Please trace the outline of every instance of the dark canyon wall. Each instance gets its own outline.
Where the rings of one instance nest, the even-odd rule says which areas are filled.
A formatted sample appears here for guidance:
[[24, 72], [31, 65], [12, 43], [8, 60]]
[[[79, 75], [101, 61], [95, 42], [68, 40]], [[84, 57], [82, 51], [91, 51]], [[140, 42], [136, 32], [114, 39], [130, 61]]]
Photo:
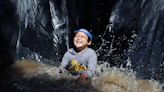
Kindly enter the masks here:
[[99, 63], [104, 62], [109, 62], [111, 66], [115, 66], [119, 67], [123, 64], [123, 67], [127, 67], [131, 68], [136, 71], [138, 76], [142, 78], [153, 78], [159, 80], [163, 80], [164, 72], [163, 66], [164, 56], [163, 44], [164, 40], [163, 36], [164, 32], [163, 9], [164, 5], [163, 1], [157, 0], [156, 1], [150, 0], [84, 0], [14, 0], [1, 0], [0, 5], [0, 47], [0, 56], [1, 66], [7, 65], [17, 60], [26, 58], [31, 59], [35, 59], [41, 62], [57, 65], [61, 60], [62, 56], [66, 50], [72, 46], [73, 30], [80, 28], [85, 28], [89, 30], [93, 33], [94, 38], [92, 46], [96, 51], [98, 55]]

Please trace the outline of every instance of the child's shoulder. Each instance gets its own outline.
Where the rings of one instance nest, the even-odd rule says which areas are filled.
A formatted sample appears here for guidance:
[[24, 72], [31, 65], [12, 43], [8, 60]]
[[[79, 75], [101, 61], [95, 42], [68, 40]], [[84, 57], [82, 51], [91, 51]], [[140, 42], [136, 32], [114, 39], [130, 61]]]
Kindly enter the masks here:
[[67, 50], [67, 53], [75, 54], [75, 50], [72, 48], [71, 48]]
[[69, 48], [68, 51], [68, 52], [72, 52], [73, 50], [73, 48]]
[[90, 52], [96, 53], [96, 51], [94, 49], [90, 48], [86, 49]]

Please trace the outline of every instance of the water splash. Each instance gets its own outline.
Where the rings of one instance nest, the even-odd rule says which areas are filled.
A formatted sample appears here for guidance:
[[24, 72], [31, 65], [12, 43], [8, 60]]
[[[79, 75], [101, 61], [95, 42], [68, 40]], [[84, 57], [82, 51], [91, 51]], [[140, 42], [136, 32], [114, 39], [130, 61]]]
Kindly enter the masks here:
[[[69, 48], [68, 33], [68, 16], [67, 18], [68, 14], [67, 16], [66, 2], [65, 0], [61, 1], [61, 3], [60, 7], [55, 6], [55, 5], [53, 4], [57, 2], [53, 2], [52, 0], [49, 1], [50, 9], [51, 16], [53, 28], [54, 29], [53, 34], [53, 40], [55, 44], [54, 45], [54, 46], [58, 45], [55, 43], [62, 43], [63, 39], [62, 41], [63, 35], [66, 41], [67, 50]], [[60, 9], [57, 8], [61, 8], [61, 12], [60, 10], [59, 12]]]
[[[97, 72], [98, 74], [92, 79], [92, 83], [90, 85], [84, 86], [77, 85], [73, 78], [68, 73], [64, 73], [60, 74], [57, 67], [49, 65], [38, 63], [34, 62], [36, 61], [26, 60], [22, 60], [24, 61], [19, 62], [14, 65], [13, 64], [13, 69], [18, 70], [16, 71], [20, 73], [23, 78], [29, 80], [29, 81], [34, 78], [36, 78], [36, 80], [41, 78], [41, 80], [39, 84], [36, 84], [40, 87], [39, 85], [49, 86], [50, 87], [48, 89], [46, 88], [42, 88], [42, 90], [49, 90], [50, 89], [55, 91], [57, 89], [63, 92], [66, 92], [62, 89], [66, 87], [67, 91], [76, 92], [80, 92], [85, 90], [85, 92], [129, 92], [162, 92], [162, 85], [158, 82], [154, 80], [147, 80], [137, 79], [134, 72], [130, 71], [127, 69], [122, 69], [114, 67], [111, 67], [107, 66], [107, 63], [102, 64], [97, 66]], [[35, 85], [33, 84], [28, 85], [28, 82], [24, 82], [26, 83], [20, 85], [19, 82], [18, 82], [16, 86], [22, 90], [26, 90], [30, 85]], [[54, 88], [55, 87], [51, 86], [49, 85], [59, 85]], [[36, 88], [31, 88], [31, 92], [32, 91]], [[63, 81], [58, 81], [57, 83], [57, 80], [65, 80]], [[103, 67], [103, 71], [101, 71], [102, 69]], [[51, 81], [52, 82], [47, 82], [49, 81]], [[34, 80], [33, 81], [35, 84]], [[46, 84], [43, 83], [45, 83], [46, 81]], [[24, 85], [24, 89], [23, 87]]]
[[[101, 52], [102, 54], [102, 51], [106, 53], [105, 56], [109, 57], [113, 52], [114, 51], [118, 49], [113, 47], [113, 46], [115, 38], [115, 37], [116, 36], [112, 35], [113, 31], [112, 29], [112, 25], [109, 20], [109, 24], [106, 26], [106, 30], [108, 31], [106, 31], [101, 35], [99, 35], [100, 40], [101, 38], [101, 42], [102, 44], [98, 47], [100, 48], [97, 48], [96, 52], [98, 55], [99, 57]], [[111, 41], [105, 39], [105, 37], [108, 32], [109, 32], [111, 40]], [[109, 48], [105, 48], [108, 47], [109, 46]]]
[[[153, 1], [155, 0], [143, 0], [139, 1], [135, 0], [120, 0], [116, 6], [113, 10], [111, 15], [110, 20], [112, 23], [112, 29], [117, 33], [126, 32], [130, 34], [130, 39], [127, 44], [128, 48], [123, 48], [128, 50], [124, 52], [124, 54], [127, 59], [130, 59], [133, 69], [138, 72], [138, 76], [142, 77], [143, 78], [149, 79], [153, 78], [159, 80], [163, 83], [163, 69], [160, 67], [164, 65], [162, 63], [164, 59], [162, 55], [163, 51], [162, 48], [163, 44], [163, 24], [164, 24], [163, 20], [164, 2], [160, 0]], [[123, 39], [125, 38], [122, 35]]]

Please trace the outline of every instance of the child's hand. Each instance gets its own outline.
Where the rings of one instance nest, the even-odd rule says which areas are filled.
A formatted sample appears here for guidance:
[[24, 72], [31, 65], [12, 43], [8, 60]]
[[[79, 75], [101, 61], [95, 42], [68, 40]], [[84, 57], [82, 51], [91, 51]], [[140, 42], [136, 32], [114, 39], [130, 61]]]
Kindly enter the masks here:
[[87, 79], [88, 77], [88, 75], [86, 74], [82, 74], [78, 77], [81, 79]]
[[59, 74], [60, 73], [64, 73], [66, 70], [64, 68], [60, 67], [58, 69]]
[[78, 84], [83, 85], [89, 84], [88, 75], [86, 74], [81, 74], [77, 80], [78, 82]]

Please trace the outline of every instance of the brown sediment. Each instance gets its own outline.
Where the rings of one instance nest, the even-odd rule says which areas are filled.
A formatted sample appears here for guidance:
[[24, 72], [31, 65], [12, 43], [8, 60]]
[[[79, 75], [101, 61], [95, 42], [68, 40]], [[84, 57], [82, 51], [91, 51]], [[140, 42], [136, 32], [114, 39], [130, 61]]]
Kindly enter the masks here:
[[[160, 86], [156, 81], [150, 80], [144, 80], [138, 79], [134, 76], [136, 75], [125, 73], [125, 72], [113, 69], [113, 70], [103, 73], [92, 80], [92, 84], [89, 86], [94, 88], [94, 90], [97, 89], [93, 92], [163, 92], [160, 87]], [[21, 76], [26, 76], [22, 78], [29, 78], [33, 79], [33, 77], [37, 75], [35, 81], [31, 80], [34, 82], [39, 78], [37, 77], [43, 76], [40, 74], [46, 75], [50, 76], [53, 80], [48, 80], [46, 78], [48, 77], [42, 77], [40, 78], [45, 78], [46, 83], [48, 82], [51, 84], [47, 84], [47, 86], [51, 85], [55, 85], [57, 87], [56, 89], [64, 90], [62, 89], [65, 88], [74, 88], [75, 85], [76, 87], [73, 92], [77, 92], [77, 90], [81, 90], [87, 89], [89, 91], [88, 87], [85, 87], [85, 86], [81, 88], [81, 86], [76, 85], [72, 80], [68, 80], [67, 76], [63, 75], [65, 79], [60, 79], [55, 80], [56, 76], [56, 71], [57, 67], [45, 64], [43, 64], [33, 60], [22, 60], [14, 63], [10, 68], [12, 72], [9, 74], [15, 74]], [[31, 87], [28, 83], [29, 79], [26, 84], [22, 84], [20, 85], [24, 85], [30, 88]], [[37, 81], [36, 83], [35, 85], [43, 85], [41, 82], [41, 84], [37, 84]], [[63, 88], [63, 81], [65, 84], [65, 85]], [[14, 80], [12, 79], [7, 79], [12, 81]], [[44, 80], [44, 79], [40, 79], [39, 82], [40, 83], [40, 80]], [[5, 80], [4, 82], [5, 84], [7, 82]], [[3, 86], [8, 85], [6, 84]], [[6, 76], [11, 76], [9, 75], [8, 75]], [[82, 91], [78, 91], [80, 92]]]
[[37, 63], [36, 61], [30, 60], [21, 60], [23, 61], [18, 61], [11, 66], [10, 69], [12, 69], [15, 73], [20, 74], [25, 74], [32, 75], [36, 73], [39, 69], [39, 68], [42, 64]]
[[138, 87], [141, 92], [153, 92], [154, 89], [154, 92], [163, 92], [159, 90], [161, 89], [159, 84], [155, 81], [149, 80], [137, 80], [138, 84]]
[[92, 81], [93, 82], [92, 84], [98, 89], [102, 92], [163, 92], [161, 88], [161, 86], [158, 82], [154, 80], [150, 80], [138, 79], [135, 77], [135, 75], [128, 74], [118, 70], [118, 71], [115, 70], [113, 71], [114, 70], [110, 71], [99, 76]]

